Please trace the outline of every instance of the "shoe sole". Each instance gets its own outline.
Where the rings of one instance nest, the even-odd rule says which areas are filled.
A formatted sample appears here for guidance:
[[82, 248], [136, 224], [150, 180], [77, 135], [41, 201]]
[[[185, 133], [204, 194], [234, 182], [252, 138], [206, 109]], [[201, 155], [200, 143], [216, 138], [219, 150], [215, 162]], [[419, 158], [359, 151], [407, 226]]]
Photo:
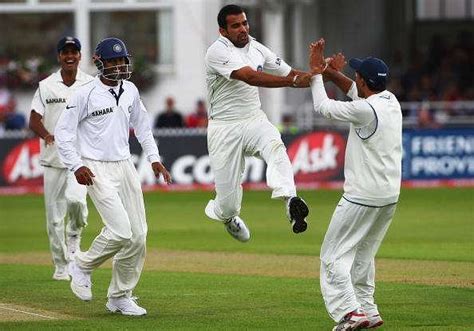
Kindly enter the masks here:
[[110, 305], [107, 301], [106, 306], [107, 310], [112, 313], [116, 313], [128, 316], [143, 316], [147, 314], [146, 312], [143, 314], [136, 314], [125, 312], [124, 312], [117, 307], [112, 305]]
[[68, 276], [53, 276], [52, 278], [53, 280], [62, 281], [70, 281], [70, 277]]
[[366, 328], [368, 329], [374, 329], [379, 327], [383, 325], [385, 323], [382, 321], [380, 321], [375, 324], [369, 327]]
[[309, 209], [305, 202], [301, 198], [296, 197], [291, 200], [289, 208], [289, 212], [292, 220], [292, 229], [295, 234], [303, 232], [307, 229], [307, 223], [305, 220], [309, 213]]

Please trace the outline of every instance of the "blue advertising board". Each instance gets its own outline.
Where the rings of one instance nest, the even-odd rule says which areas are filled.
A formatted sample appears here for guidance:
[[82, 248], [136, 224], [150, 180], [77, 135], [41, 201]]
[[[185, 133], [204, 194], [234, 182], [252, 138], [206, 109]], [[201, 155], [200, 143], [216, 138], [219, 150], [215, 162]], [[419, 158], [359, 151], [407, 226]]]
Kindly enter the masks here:
[[403, 148], [404, 152], [402, 166], [403, 179], [407, 180], [418, 179], [470, 179], [474, 178], [474, 128], [468, 128], [466, 129], [447, 129], [425, 130], [409, 130], [405, 129], [403, 132]]

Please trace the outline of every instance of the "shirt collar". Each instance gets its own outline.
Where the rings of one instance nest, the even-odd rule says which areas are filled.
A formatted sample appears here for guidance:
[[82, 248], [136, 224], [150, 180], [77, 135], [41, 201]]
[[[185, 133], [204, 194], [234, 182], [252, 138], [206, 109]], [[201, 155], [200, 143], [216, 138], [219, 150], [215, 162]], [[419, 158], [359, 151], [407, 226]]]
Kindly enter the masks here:
[[[76, 76], [76, 82], [84, 82], [88, 79], [86, 79], [86, 75], [83, 71], [78, 68], [78, 70]], [[55, 81], [63, 83], [63, 79], [61, 73], [61, 68], [54, 73], [53, 74], [55, 77]]]
[[[220, 35], [219, 40], [226, 44], [226, 46], [236, 48], [234, 44], [227, 38], [222, 35]], [[249, 35], [249, 41], [242, 49], [248, 50], [250, 45], [252, 41], [256, 40], [255, 38]]]

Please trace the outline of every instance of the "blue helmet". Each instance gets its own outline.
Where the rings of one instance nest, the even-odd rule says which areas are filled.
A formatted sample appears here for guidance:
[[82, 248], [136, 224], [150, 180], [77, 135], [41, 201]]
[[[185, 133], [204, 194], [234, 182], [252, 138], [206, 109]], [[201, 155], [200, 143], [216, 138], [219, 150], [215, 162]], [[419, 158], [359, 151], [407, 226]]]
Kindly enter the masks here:
[[[130, 78], [132, 71], [130, 61], [130, 56], [124, 42], [117, 38], [112, 37], [104, 39], [97, 44], [93, 58], [95, 64], [99, 71], [100, 75], [107, 79], [116, 81]], [[125, 64], [116, 66], [104, 67], [104, 60], [110, 60], [116, 58], [125, 58]]]

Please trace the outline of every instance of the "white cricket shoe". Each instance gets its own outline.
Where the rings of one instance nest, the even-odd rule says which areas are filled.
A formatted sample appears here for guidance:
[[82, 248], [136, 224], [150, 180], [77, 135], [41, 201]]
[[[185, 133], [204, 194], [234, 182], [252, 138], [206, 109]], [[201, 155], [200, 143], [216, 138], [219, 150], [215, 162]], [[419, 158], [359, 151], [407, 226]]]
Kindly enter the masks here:
[[236, 216], [231, 219], [227, 221], [224, 222], [224, 224], [228, 233], [234, 238], [242, 242], [247, 242], [250, 238], [250, 232], [244, 222], [240, 217]]
[[385, 323], [379, 314], [376, 315], [370, 316], [368, 316], [369, 324], [367, 327], [367, 329], [374, 329], [379, 327]]
[[120, 313], [124, 315], [134, 316], [138, 316], [147, 315], [147, 310], [139, 306], [133, 298], [121, 297], [119, 298], [109, 298], [107, 304], [106, 302], [106, 307], [110, 312], [115, 313]]
[[68, 256], [68, 257], [71, 262], [74, 258], [76, 254], [76, 253], [80, 251], [80, 243], [81, 237], [78, 235], [71, 236], [67, 235], [66, 237], [66, 241]]
[[83, 271], [78, 267], [75, 261], [72, 261], [69, 265], [69, 274], [71, 277], [71, 281], [70, 285], [71, 289], [76, 296], [80, 299], [84, 301], [90, 301], [92, 298], [92, 294], [91, 289], [92, 285], [91, 280], [91, 274]]
[[361, 309], [357, 309], [345, 315], [341, 321], [333, 329], [333, 331], [353, 331], [362, 329], [366, 328], [370, 323], [365, 312]]
[[55, 266], [55, 271], [52, 277], [55, 280], [60, 280], [69, 281], [70, 279], [66, 266]]

